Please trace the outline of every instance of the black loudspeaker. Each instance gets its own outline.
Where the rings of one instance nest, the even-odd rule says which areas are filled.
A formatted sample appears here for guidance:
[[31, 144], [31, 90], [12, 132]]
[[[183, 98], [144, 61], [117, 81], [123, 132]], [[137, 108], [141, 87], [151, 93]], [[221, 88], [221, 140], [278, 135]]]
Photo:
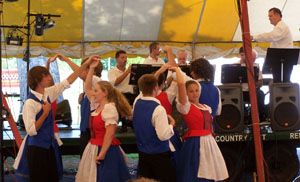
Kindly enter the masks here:
[[274, 131], [296, 130], [300, 129], [299, 106], [299, 85], [295, 83], [275, 83], [270, 86], [270, 106], [271, 126]]
[[70, 127], [72, 123], [72, 118], [70, 105], [68, 100], [63, 100], [63, 101], [58, 104], [57, 104], [55, 120], [56, 123], [61, 123], [69, 126]]
[[[265, 167], [265, 171], [266, 175], [266, 181], [275, 182], [288, 182], [293, 181], [293, 179], [297, 176], [299, 169], [299, 162], [296, 149], [294, 146], [286, 144], [280, 144], [270, 143], [273, 145], [271, 146], [264, 147], [264, 158], [267, 165], [267, 167]], [[269, 178], [268, 180], [267, 178], [268, 176]]]
[[242, 87], [239, 85], [224, 85], [217, 87], [221, 90], [222, 110], [221, 115], [215, 117], [215, 133], [223, 133], [242, 132], [244, 129], [244, 113], [243, 98]]

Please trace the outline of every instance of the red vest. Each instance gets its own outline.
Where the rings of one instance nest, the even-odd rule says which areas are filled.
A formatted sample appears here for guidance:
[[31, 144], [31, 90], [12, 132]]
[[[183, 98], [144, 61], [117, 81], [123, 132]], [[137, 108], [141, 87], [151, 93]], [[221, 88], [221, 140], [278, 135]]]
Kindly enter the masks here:
[[188, 128], [188, 131], [183, 137], [184, 140], [189, 137], [203, 136], [207, 135], [212, 134], [214, 135], [213, 131], [212, 124], [213, 119], [210, 113], [206, 110], [202, 110], [198, 108], [193, 104], [192, 103], [189, 111], [187, 114], [183, 114], [183, 118], [185, 119], [186, 124]]
[[[101, 146], [103, 145], [104, 137], [106, 132], [105, 123], [102, 119], [101, 115], [102, 111], [96, 116], [90, 116], [90, 121], [89, 125], [91, 130], [91, 138], [90, 140], [91, 144], [99, 146]], [[111, 145], [119, 145], [121, 144], [114, 136]]]
[[54, 131], [55, 133], [60, 131], [59, 130], [59, 129], [55, 121], [56, 112], [57, 104], [57, 100], [55, 100], [51, 105], [52, 109], [54, 122], [53, 121], [54, 125]]
[[172, 104], [169, 102], [168, 97], [166, 92], [161, 92], [160, 94], [155, 97], [160, 101], [161, 104], [165, 109], [168, 115], [171, 115], [172, 113]]

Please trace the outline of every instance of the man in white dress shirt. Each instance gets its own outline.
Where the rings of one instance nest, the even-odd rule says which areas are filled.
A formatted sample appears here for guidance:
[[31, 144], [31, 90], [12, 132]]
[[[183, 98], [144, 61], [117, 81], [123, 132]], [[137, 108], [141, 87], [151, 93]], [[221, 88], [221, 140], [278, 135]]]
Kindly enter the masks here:
[[[251, 38], [260, 42], [270, 42], [270, 48], [293, 48], [293, 40], [291, 32], [289, 28], [286, 24], [282, 19], [282, 15], [281, 11], [277, 8], [271, 8], [268, 13], [269, 18], [270, 22], [274, 27], [273, 31], [267, 33], [263, 33], [258, 35], [251, 36]], [[283, 78], [281, 78], [281, 71], [282, 67], [281, 64], [273, 64], [272, 67], [273, 77], [273, 81], [274, 83], [279, 82], [290, 82], [290, 77], [293, 67], [293, 66], [289, 61], [285, 61], [283, 65]]]
[[[127, 56], [126, 51], [120, 50], [118, 52], [117, 50], [115, 57], [117, 64], [117, 66], [113, 68], [108, 71], [108, 78], [111, 84], [121, 92], [127, 99], [130, 105], [133, 105], [134, 100], [136, 96], [136, 94], [134, 94], [134, 86], [129, 84], [130, 75], [131, 71], [131, 64], [126, 70]], [[122, 127], [121, 132], [125, 132], [127, 131], [127, 127], [132, 122], [130, 122], [125, 118], [119, 118], [122, 122]]]
[[117, 88], [121, 93], [126, 94], [124, 93], [132, 94], [134, 93], [133, 86], [134, 85], [129, 85], [129, 81], [131, 69], [131, 64], [126, 70], [127, 56], [126, 51], [120, 50], [118, 52], [117, 50], [115, 57], [117, 64], [117, 66], [113, 68], [108, 71], [108, 78], [109, 80], [115, 88]]
[[150, 53], [150, 54], [145, 60], [143, 64], [165, 64], [165, 63], [162, 59], [158, 57], [160, 55], [161, 51], [160, 44], [157, 42], [152, 42], [149, 47]]
[[273, 31], [256, 35], [251, 36], [251, 39], [254, 40], [261, 42], [271, 42], [270, 47], [273, 48], [293, 48], [293, 40], [291, 32], [289, 28], [286, 24], [282, 19], [282, 15], [281, 11], [277, 8], [271, 8], [268, 13], [268, 15], [270, 22], [274, 27]]

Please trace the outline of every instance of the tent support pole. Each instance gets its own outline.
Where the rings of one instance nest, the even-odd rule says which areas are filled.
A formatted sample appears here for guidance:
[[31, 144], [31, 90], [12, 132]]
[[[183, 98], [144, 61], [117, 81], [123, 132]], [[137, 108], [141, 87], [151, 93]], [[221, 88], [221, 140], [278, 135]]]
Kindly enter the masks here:
[[85, 0], [83, 0], [82, 3], [82, 33], [81, 37], [82, 35], [81, 40], [81, 59], [83, 60], [85, 57], [85, 35], [84, 37], [85, 31], [85, 22], [84, 24], [85, 20], [84, 22], [85, 18], [85, 11], [84, 13], [85, 7]]
[[205, 7], [206, 3], [206, 0], [204, 0], [201, 11], [198, 23], [197, 28], [195, 32], [194, 37], [192, 43], [194, 43], [196, 41], [198, 33], [202, 19]]
[[193, 43], [191, 44], [192, 52], [192, 60], [195, 60], [196, 54], [195, 56], [195, 51], [196, 47], [195, 43]]
[[[248, 77], [249, 91], [251, 107], [251, 112], [253, 128], [254, 142], [255, 149], [256, 163], [258, 179], [258, 182], [264, 182], [265, 180], [264, 168], [263, 164], [263, 160], [262, 143], [260, 133], [259, 120], [257, 102], [256, 90], [256, 86], [254, 78], [253, 58], [252, 57], [252, 47], [250, 37], [250, 33], [249, 22], [247, 4], [247, 0], [241, 0], [241, 15], [240, 21], [242, 30], [242, 34], [243, 42], [244, 52], [246, 56], [247, 74]], [[239, 5], [240, 1], [240, 0], [237, 0]]]

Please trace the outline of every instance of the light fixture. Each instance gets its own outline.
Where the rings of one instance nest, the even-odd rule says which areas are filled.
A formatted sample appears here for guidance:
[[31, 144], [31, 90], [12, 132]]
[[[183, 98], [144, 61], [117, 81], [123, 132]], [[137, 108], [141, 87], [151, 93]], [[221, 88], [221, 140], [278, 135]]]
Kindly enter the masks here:
[[38, 15], [35, 15], [36, 20], [34, 21], [36, 22], [35, 27], [35, 34], [38, 36], [42, 36], [45, 29], [46, 30], [52, 28], [54, 25], [55, 27], [55, 22], [52, 18], [51, 20], [49, 15], [48, 18], [45, 18], [44, 15], [40, 14], [36, 14]]
[[17, 30], [15, 29], [11, 30], [10, 30], [7, 35], [6, 40], [7, 45], [11, 45], [22, 46], [23, 40], [23, 38], [17, 34]]
[[5, 2], [15, 2], [19, 0], [17, 0], [5, 0]]
[[42, 14], [38, 14], [34, 17], [36, 18], [35, 21], [36, 21], [35, 28], [35, 35], [40, 36], [44, 35], [43, 34], [44, 28], [44, 18]]
[[45, 31], [47, 29], [49, 29], [56, 25], [54, 20], [53, 19], [49, 19], [49, 18], [45, 20], [44, 27]]

